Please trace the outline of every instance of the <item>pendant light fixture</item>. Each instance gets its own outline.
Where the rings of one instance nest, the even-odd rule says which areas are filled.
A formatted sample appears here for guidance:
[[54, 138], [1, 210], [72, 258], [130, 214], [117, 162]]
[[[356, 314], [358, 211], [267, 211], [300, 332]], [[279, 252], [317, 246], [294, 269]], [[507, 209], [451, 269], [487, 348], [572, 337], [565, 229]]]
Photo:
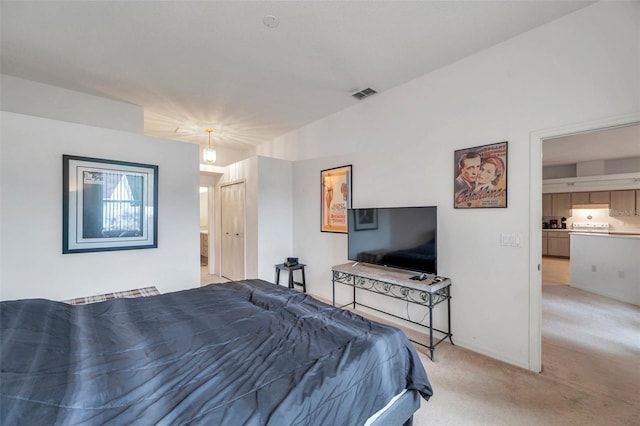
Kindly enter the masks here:
[[203, 150], [203, 158], [204, 162], [212, 164], [216, 162], [216, 150], [212, 148], [211, 141], [211, 134], [213, 131], [213, 129], [209, 128], [205, 129], [208, 134], [208, 147]]

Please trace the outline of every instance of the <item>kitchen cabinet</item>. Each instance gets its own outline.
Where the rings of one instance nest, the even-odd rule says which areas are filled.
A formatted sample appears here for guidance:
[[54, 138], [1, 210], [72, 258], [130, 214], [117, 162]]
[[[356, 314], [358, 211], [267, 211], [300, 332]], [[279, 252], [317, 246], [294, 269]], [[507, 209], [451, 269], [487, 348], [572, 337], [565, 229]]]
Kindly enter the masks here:
[[542, 237], [542, 255], [544, 256], [548, 255], [548, 239], [547, 232], [544, 232], [543, 230]]
[[206, 233], [201, 232], [200, 235], [200, 252], [201, 258], [207, 259], [208, 257], [208, 249], [209, 251], [208, 243], [208, 234]]
[[557, 193], [552, 195], [552, 216], [559, 217], [571, 217], [571, 193]]
[[598, 191], [596, 192], [581, 192], [571, 193], [571, 205], [590, 204], [609, 204], [610, 200], [610, 191]]
[[552, 194], [543, 194], [542, 197], [542, 215], [543, 217], [547, 217], [552, 216]]
[[571, 201], [572, 205], [587, 204], [591, 203], [590, 202], [590, 193], [588, 192], [578, 192], [574, 193], [571, 193]]
[[636, 207], [637, 190], [621, 190], [619, 191], [610, 191], [610, 211], [609, 216], [614, 217], [634, 216], [637, 214]]
[[547, 234], [547, 256], [566, 257], [566, 258], [570, 257], [570, 244], [569, 233], [565, 231], [543, 231], [543, 234]]
[[600, 191], [596, 192], [590, 192], [590, 203], [593, 204], [609, 204], [610, 202], [610, 192], [608, 191]]
[[570, 217], [571, 215], [571, 206], [572, 202], [571, 197], [572, 193], [556, 193], [552, 194], [543, 194], [543, 208], [542, 217]]

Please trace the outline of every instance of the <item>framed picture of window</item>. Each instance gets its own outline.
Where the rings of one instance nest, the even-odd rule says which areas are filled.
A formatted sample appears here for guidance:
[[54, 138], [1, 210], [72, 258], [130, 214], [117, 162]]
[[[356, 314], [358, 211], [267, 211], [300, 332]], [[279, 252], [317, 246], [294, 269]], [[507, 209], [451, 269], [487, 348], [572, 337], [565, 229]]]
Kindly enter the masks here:
[[158, 188], [158, 166], [145, 164], [67, 155], [63, 155], [63, 254], [89, 252], [157, 248]]

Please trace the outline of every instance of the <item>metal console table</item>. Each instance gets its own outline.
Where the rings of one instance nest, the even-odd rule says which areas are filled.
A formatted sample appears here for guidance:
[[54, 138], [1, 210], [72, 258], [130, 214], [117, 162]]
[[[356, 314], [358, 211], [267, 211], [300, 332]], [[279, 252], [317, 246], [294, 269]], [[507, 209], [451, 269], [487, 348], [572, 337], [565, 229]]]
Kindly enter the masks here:
[[[410, 280], [417, 273], [408, 271], [365, 264], [351, 262], [332, 267], [333, 306], [336, 306], [335, 294], [336, 283], [353, 286], [353, 301], [339, 307], [342, 308], [352, 305], [355, 310], [357, 304], [429, 329], [429, 338], [428, 345], [414, 340], [413, 342], [429, 349], [431, 361], [433, 360], [435, 347], [448, 338], [453, 345], [451, 329], [450, 291], [451, 279], [430, 275], [422, 281]], [[405, 318], [356, 301], [356, 289], [360, 289], [388, 296], [397, 299], [427, 307], [429, 319], [428, 325]], [[447, 331], [433, 327], [433, 308], [446, 300], [447, 310]], [[434, 331], [445, 335], [434, 343]]]

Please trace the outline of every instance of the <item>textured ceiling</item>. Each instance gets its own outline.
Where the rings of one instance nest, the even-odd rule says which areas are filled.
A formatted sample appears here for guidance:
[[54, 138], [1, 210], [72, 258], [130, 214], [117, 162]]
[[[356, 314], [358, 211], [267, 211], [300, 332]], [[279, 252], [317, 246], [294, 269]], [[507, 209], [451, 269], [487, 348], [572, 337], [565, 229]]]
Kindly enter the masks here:
[[[206, 140], [205, 127], [215, 128], [213, 143], [227, 148], [247, 149], [358, 103], [350, 94], [368, 87], [384, 91], [593, 3], [586, 1], [256, 1], [76, 1], [68, 2], [2, 1], [1, 6], [1, 71], [5, 74], [130, 103], [145, 107], [145, 134], [203, 144]], [[262, 24], [265, 15], [275, 15], [280, 23], [275, 29]]]

